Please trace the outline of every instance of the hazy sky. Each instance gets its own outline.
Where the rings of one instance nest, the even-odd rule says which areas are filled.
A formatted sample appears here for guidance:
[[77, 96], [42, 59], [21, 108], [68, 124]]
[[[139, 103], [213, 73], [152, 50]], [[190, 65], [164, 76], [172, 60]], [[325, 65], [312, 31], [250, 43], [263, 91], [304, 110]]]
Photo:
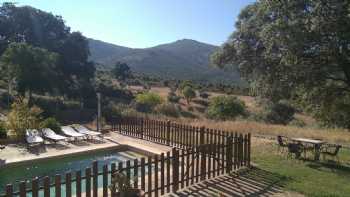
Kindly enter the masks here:
[[88, 37], [128, 47], [141, 48], [153, 46], [160, 44], [174, 41], [180, 39], [187, 38], [217, 45], [222, 44], [234, 29], [234, 23], [241, 9], [247, 5], [253, 2], [253, 0], [6, 0], [16, 2], [20, 5], [29, 5], [52, 13], [56, 15], [61, 15], [69, 26], [75, 31], [79, 31]]

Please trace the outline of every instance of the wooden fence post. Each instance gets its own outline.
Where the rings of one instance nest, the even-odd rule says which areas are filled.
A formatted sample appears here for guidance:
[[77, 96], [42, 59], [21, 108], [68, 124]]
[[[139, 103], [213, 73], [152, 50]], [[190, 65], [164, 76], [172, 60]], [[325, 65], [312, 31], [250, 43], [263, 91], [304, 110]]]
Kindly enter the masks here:
[[166, 133], [167, 137], [166, 135], [167, 140], [167, 144], [169, 147], [170, 143], [170, 135], [171, 123], [169, 119], [166, 124]]
[[141, 132], [140, 130], [141, 134], [140, 135], [141, 139], [144, 139], [144, 120], [142, 117], [140, 123], [141, 121]]
[[[26, 182], [25, 181], [21, 181], [19, 187], [20, 195], [18, 196], [22, 197], [26, 197], [27, 192], [26, 191]], [[45, 195], [43, 196], [48, 197], [50, 196], [45, 194]]]
[[71, 179], [71, 173], [69, 172], [67, 173], [66, 174], [66, 197], [71, 197], [72, 195], [71, 184], [72, 186]]
[[247, 164], [248, 162], [248, 167], [250, 167], [251, 155], [251, 135], [252, 134], [248, 133], [248, 156], [247, 161], [248, 159]]
[[76, 171], [76, 197], [81, 197], [81, 171]]
[[174, 148], [173, 148], [172, 152], [173, 158], [173, 166], [172, 164], [173, 172], [173, 192], [176, 192], [178, 190], [179, 186], [179, 151]]
[[85, 181], [86, 187], [85, 187], [86, 189], [86, 197], [91, 197], [91, 168], [86, 168], [85, 172], [86, 180], [85, 178], [86, 183]]
[[36, 178], [33, 178], [32, 181], [32, 197], [38, 197], [39, 195], [39, 180], [36, 176]]
[[55, 174], [55, 196], [57, 197], [61, 197], [61, 175], [57, 174], [56, 176]]
[[103, 167], [103, 197], [108, 197], [108, 167], [109, 166], [105, 165]]
[[201, 153], [201, 157], [200, 162], [201, 160], [200, 167], [200, 180], [204, 180], [206, 175], [206, 148], [204, 143], [205, 141], [205, 126], [201, 127], [199, 131], [200, 133], [200, 138], [199, 143], [200, 141], [199, 147], [200, 145], [199, 149]]
[[12, 197], [13, 195], [13, 188], [12, 184], [8, 184], [7, 186], [6, 184], [6, 197]]
[[50, 178], [49, 176], [45, 176], [44, 179], [44, 185], [43, 183], [44, 187], [44, 197], [50, 197]]
[[98, 195], [98, 163], [99, 162], [95, 161], [93, 163], [93, 197], [97, 197]]
[[225, 139], [227, 140], [226, 144], [227, 142], [226, 158], [226, 172], [229, 173], [232, 171], [232, 167], [233, 163], [232, 161], [233, 149], [233, 135], [232, 133]]

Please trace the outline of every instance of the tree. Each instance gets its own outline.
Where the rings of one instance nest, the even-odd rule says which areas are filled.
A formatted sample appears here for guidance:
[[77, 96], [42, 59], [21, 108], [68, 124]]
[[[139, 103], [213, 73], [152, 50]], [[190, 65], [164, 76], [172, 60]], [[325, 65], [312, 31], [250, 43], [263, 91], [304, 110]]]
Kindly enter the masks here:
[[31, 97], [33, 91], [38, 92], [51, 91], [54, 86], [56, 75], [54, 71], [56, 64], [58, 55], [41, 48], [36, 47], [23, 43], [11, 43], [1, 57], [2, 66], [10, 79], [16, 81], [17, 90], [20, 94], [24, 95], [27, 90], [29, 93], [29, 104]]
[[153, 110], [156, 106], [162, 103], [162, 99], [158, 94], [151, 92], [147, 92], [139, 94], [138, 94], [135, 99], [137, 104], [136, 108], [140, 111], [145, 112], [149, 112]]
[[192, 99], [196, 97], [196, 94], [192, 87], [188, 86], [184, 87], [184, 88], [182, 92], [184, 96], [185, 97], [188, 104], [189, 104]]
[[237, 116], [246, 114], [246, 107], [243, 101], [239, 100], [237, 97], [231, 96], [216, 96], [218, 97], [213, 97], [210, 101], [207, 113], [209, 118], [216, 119], [221, 119], [223, 120], [236, 118]]
[[[59, 76], [60, 80], [55, 82], [61, 93], [70, 97], [76, 97], [76, 89], [70, 87], [80, 87], [85, 88], [87, 83], [90, 83], [90, 79], [94, 77], [95, 68], [94, 64], [88, 60], [89, 54], [90, 55], [88, 41], [80, 32], [71, 32], [69, 27], [65, 25], [64, 19], [60, 16], [54, 16], [54, 15], [29, 6], [24, 6], [18, 7], [11, 3], [3, 3], [0, 7], [0, 55], [4, 52], [10, 43], [15, 42], [24, 42], [33, 46], [42, 48], [55, 53], [59, 54], [55, 71]], [[80, 99], [80, 94], [78, 94]]]
[[284, 98], [289, 99], [307, 95], [311, 92], [327, 92], [333, 96], [344, 97], [350, 94], [350, 2], [341, 0], [328, 1], [324, 0], [316, 1], [310, 0], [280, 1], [270, 1], [264, 0], [253, 3], [242, 10], [235, 25], [236, 29], [225, 44], [212, 57], [213, 63], [221, 67], [230, 66], [238, 66], [242, 77], [255, 87], [259, 94], [269, 98], [276, 102]]
[[120, 80], [123, 81], [128, 78], [130, 78], [132, 74], [131, 73], [130, 67], [125, 63], [117, 62], [114, 67], [112, 71], [113, 74], [115, 78]]

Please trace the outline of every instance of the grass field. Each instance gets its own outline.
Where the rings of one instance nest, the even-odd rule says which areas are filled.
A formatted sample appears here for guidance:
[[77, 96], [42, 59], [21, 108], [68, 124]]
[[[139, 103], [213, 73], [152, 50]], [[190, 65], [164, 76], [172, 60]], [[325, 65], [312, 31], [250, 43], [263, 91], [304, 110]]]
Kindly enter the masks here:
[[[252, 160], [257, 167], [272, 173], [278, 175], [279, 179], [276, 183], [282, 185], [284, 190], [296, 192], [311, 197], [345, 197], [350, 196], [350, 151], [343, 149], [340, 153], [341, 164], [337, 165], [331, 161], [314, 162], [310, 160], [305, 160], [288, 159], [285, 153], [278, 153], [276, 145], [270, 140], [254, 139], [252, 145]], [[309, 155], [310, 159], [313, 155]]]

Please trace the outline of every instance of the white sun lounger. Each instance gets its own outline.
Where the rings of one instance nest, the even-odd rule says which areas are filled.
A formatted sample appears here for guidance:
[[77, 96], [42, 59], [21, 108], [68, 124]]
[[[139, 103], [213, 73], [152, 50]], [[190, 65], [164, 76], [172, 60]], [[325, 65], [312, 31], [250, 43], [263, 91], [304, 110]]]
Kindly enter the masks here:
[[27, 129], [26, 132], [26, 140], [28, 144], [37, 144], [42, 143], [44, 142], [43, 138], [39, 135], [39, 132], [35, 129]]
[[67, 139], [68, 138], [61, 135], [56, 134], [54, 131], [49, 128], [44, 128], [42, 131], [44, 137], [55, 142], [62, 141], [63, 141]]
[[84, 134], [82, 134], [75, 131], [72, 127], [68, 126], [62, 126], [61, 129], [62, 133], [67, 136], [70, 137], [72, 137], [76, 139], [80, 137], [82, 137], [80, 138], [87, 136]]
[[91, 136], [99, 136], [103, 134], [99, 132], [97, 132], [90, 130], [84, 126], [80, 125], [77, 125], [73, 127], [79, 132], [79, 133], [84, 134]]

